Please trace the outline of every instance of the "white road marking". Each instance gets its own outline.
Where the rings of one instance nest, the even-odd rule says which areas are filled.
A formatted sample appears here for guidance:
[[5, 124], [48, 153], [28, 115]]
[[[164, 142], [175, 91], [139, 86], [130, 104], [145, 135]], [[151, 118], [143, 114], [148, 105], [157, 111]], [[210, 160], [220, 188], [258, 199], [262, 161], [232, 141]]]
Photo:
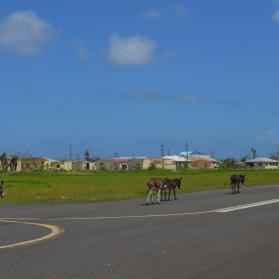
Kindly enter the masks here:
[[114, 219], [124, 219], [141, 218], [145, 218], [164, 217], [179, 216], [188, 215], [192, 215], [203, 214], [212, 213], [216, 211], [214, 210], [209, 210], [211, 211], [193, 212], [178, 213], [162, 214], [144, 215], [118, 216], [109, 216], [91, 217], [72, 217], [47, 219], [50, 220], [54, 221], [65, 220], [95, 220]]
[[258, 202], [243, 205], [239, 205], [237, 206], [231, 207], [215, 210], [216, 212], [225, 213], [234, 211], [241, 210], [249, 208], [261, 206], [271, 204], [278, 203], [279, 201], [279, 199], [271, 199], [273, 200], [269, 200]]
[[[205, 214], [212, 213], [226, 213], [239, 210], [242, 210], [254, 207], [277, 203], [279, 202], [279, 199], [271, 199], [273, 200], [269, 200], [263, 201], [247, 204], [240, 205], [218, 209], [209, 210], [205, 211], [191, 212], [173, 213], [167, 214], [162, 214], [142, 215], [138, 215], [116, 216], [108, 216], [86, 217], [73, 217], [51, 218], [10, 218], [8, 217], [4, 218], [0, 218], [0, 221], [3, 220], [7, 219], [12, 220], [48, 220], [52, 221], [75, 220], [96, 220], [119, 219], [130, 219], [143, 218], [166, 217], [178, 216], [193, 215]], [[31, 223], [34, 224], [36, 223]]]
[[[48, 235], [30, 240], [6, 245], [0, 245], [0, 249], [14, 248], [26, 246], [35, 244], [58, 237], [60, 235], [65, 231], [61, 228], [55, 225], [41, 224], [43, 223], [27, 222], [26, 220], [49, 220], [55, 221], [70, 220], [97, 220], [120, 219], [127, 219], [144, 218], [165, 217], [178, 216], [193, 215], [213, 213], [225, 213], [261, 206], [272, 204], [279, 203], [279, 199], [273, 199], [271, 200], [261, 201], [257, 202], [218, 209], [210, 210], [206, 211], [192, 212], [176, 213], [164, 214], [142, 215], [113, 216], [86, 217], [79, 217], [57, 218], [18, 218], [0, 217], [0, 222], [9, 223], [14, 223], [31, 225], [44, 227], [52, 231]], [[25, 220], [26, 221], [22, 221], [18, 220]]]
[[50, 230], [52, 232], [47, 235], [41, 237], [26, 241], [24, 241], [12, 244], [4, 245], [0, 245], [0, 249], [15, 248], [30, 245], [36, 244], [41, 242], [44, 241], [56, 238], [64, 232], [64, 230], [55, 225], [51, 225], [38, 223], [32, 223], [28, 222], [14, 221], [1, 219], [0, 222], [9, 223], [14, 223], [32, 225], [37, 226], [44, 227]]

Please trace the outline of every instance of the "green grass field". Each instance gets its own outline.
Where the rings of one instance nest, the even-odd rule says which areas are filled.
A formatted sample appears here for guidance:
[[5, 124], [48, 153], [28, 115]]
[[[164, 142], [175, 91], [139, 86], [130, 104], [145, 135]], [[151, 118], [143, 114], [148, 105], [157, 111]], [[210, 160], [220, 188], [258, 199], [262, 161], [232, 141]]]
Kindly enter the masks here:
[[279, 184], [279, 170], [262, 171], [248, 170], [237, 171], [225, 170], [205, 170], [199, 171], [189, 170], [186, 170], [175, 173], [168, 171], [151, 171], [117, 172], [71, 173], [57, 172], [41, 172], [19, 173], [0, 173], [0, 179], [5, 181], [6, 198], [0, 199], [0, 204], [17, 204], [40, 203], [56, 203], [79, 202], [93, 202], [109, 200], [129, 199], [136, 198], [145, 198], [147, 193], [146, 190], [146, 183], [149, 178], [154, 177], [183, 177], [181, 193], [193, 192], [217, 189], [230, 189], [230, 175], [235, 174], [246, 173], [247, 177], [245, 187], [249, 186], [265, 184]]

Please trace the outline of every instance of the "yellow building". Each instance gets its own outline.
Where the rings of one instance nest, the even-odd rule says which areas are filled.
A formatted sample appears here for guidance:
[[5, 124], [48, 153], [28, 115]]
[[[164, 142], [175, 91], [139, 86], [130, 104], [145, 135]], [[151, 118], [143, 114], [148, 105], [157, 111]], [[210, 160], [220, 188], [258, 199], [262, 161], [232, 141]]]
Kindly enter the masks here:
[[21, 167], [23, 171], [26, 170], [58, 170], [62, 169], [62, 167], [63, 163], [57, 160], [55, 160], [43, 157], [29, 157], [25, 158], [21, 158]]

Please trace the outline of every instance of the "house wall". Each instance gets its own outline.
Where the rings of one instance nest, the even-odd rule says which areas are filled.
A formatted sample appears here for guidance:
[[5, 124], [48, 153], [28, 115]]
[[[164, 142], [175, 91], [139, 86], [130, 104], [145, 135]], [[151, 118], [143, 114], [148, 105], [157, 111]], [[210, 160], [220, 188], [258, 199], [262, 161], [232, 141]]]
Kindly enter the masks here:
[[83, 161], [72, 161], [72, 170], [75, 171], [82, 171], [83, 169]]
[[117, 162], [110, 160], [99, 160], [95, 162], [95, 169], [98, 170], [120, 170], [121, 168], [121, 164], [118, 162]]
[[62, 162], [58, 161], [49, 161], [42, 158], [37, 158], [31, 159], [33, 158], [30, 158], [26, 159], [21, 159], [21, 164], [22, 170], [52, 170], [61, 169], [63, 164]]
[[205, 160], [200, 159], [200, 160], [191, 161], [191, 166], [192, 168], [201, 169], [210, 169], [214, 168], [214, 165], [211, 161]]
[[17, 162], [17, 167], [16, 172], [21, 172], [22, 170], [22, 162], [23, 161], [19, 160]]
[[72, 162], [70, 161], [64, 161], [62, 166], [60, 167], [66, 171], [71, 171], [72, 169]]
[[252, 164], [248, 164], [246, 165], [252, 168], [259, 169], [277, 169], [279, 168], [278, 163], [253, 163]]
[[150, 160], [146, 158], [133, 158], [128, 161], [128, 168], [129, 170], [138, 169], [148, 169], [151, 165], [151, 160]]
[[42, 170], [46, 169], [46, 166], [48, 165], [45, 164], [46, 162], [42, 160], [38, 160], [34, 159], [34, 160], [31, 159], [25, 160], [23, 158], [22, 163], [22, 170]]
[[169, 170], [176, 170], [177, 166], [176, 167], [176, 163], [175, 161], [166, 159], [167, 160], [164, 160], [163, 164], [163, 168]]
[[157, 169], [162, 169], [175, 170], [176, 168], [176, 162], [172, 161], [174, 160], [166, 159], [157, 158], [155, 159], [150, 159], [150, 165], [155, 165], [153, 166]]

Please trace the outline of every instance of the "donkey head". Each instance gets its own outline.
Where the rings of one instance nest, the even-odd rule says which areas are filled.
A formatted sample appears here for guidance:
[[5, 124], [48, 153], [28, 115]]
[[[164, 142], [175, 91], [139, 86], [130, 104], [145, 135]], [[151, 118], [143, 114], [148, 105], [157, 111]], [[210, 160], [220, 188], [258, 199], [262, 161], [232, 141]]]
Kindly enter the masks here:
[[181, 183], [182, 177], [178, 178], [180, 179], [176, 179], [176, 185], [179, 190], [181, 187]]
[[244, 184], [245, 180], [246, 174], [241, 174], [240, 177], [242, 185]]

